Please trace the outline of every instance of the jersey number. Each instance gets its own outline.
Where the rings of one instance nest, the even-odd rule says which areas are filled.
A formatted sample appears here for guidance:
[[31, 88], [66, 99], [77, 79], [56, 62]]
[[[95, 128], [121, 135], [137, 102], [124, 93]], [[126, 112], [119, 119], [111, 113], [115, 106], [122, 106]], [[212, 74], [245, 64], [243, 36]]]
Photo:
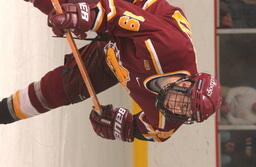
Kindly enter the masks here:
[[190, 39], [192, 38], [192, 34], [189, 22], [188, 21], [179, 11], [175, 11], [173, 15], [172, 16], [177, 22], [182, 31], [187, 34], [187, 35]]
[[125, 11], [124, 14], [124, 16], [121, 16], [118, 23], [121, 28], [131, 31], [139, 31], [140, 27], [140, 22], [138, 21], [142, 21], [142, 23], [145, 19], [141, 16], [138, 16], [131, 13], [132, 12]]

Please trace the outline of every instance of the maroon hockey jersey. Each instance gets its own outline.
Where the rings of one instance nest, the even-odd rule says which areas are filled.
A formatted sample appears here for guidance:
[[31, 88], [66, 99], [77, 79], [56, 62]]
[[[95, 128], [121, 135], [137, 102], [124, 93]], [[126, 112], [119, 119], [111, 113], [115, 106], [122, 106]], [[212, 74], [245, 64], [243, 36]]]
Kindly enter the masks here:
[[160, 141], [164, 140], [171, 136], [184, 121], [178, 119], [166, 120], [160, 112], [155, 108], [155, 94], [147, 89], [146, 82], [152, 78], [162, 75], [171, 75], [180, 73], [184, 74], [192, 74], [197, 72], [196, 65], [195, 51], [192, 44], [190, 26], [186, 18], [180, 8], [172, 6], [164, 0], [152, 0], [136, 1], [132, 4], [121, 0], [101, 0], [98, 4], [100, 11], [95, 23], [93, 31], [107, 31], [112, 35], [113, 39], [105, 48], [107, 62], [120, 82], [127, 90], [131, 96], [139, 105], [143, 111], [137, 116], [137, 124], [143, 133], [145, 138]]
[[[164, 0], [136, 0], [133, 2], [129, 2], [122, 0], [101, 0], [97, 2], [98, 12], [92, 31], [108, 33], [111, 39], [105, 47], [106, 62], [124, 88], [125, 88], [133, 99], [138, 103], [142, 110], [140, 113], [134, 116], [135, 125], [137, 129], [135, 133], [139, 132], [142, 138], [154, 141], [163, 141], [169, 138], [185, 120], [174, 118], [168, 120], [155, 108], [156, 94], [148, 89], [146, 85], [148, 81], [155, 77], [179, 74], [192, 74], [197, 72], [195, 52], [192, 42], [192, 36], [189, 23], [184, 15], [183, 11], [179, 8], [173, 6]], [[43, 1], [35, 1], [34, 5], [47, 14], [51, 9], [50, 0]], [[68, 0], [63, 0], [60, 2], [65, 2]]]

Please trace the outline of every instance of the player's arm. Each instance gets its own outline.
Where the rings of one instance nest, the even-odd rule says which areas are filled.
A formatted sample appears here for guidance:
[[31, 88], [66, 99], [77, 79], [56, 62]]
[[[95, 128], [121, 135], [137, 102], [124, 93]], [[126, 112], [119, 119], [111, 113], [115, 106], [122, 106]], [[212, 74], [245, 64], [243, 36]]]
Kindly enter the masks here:
[[154, 129], [153, 127], [147, 120], [144, 112], [141, 112], [135, 115], [131, 114], [128, 109], [122, 108], [116, 108], [111, 105], [106, 105], [108, 106], [103, 106], [103, 111], [101, 115], [97, 114], [94, 110], [91, 111], [90, 118], [91, 123], [94, 130], [96, 134], [106, 139], [116, 140], [117, 139], [123, 141], [129, 142], [133, 142], [135, 137], [136, 139], [148, 141], [162, 142], [168, 139], [175, 131], [175, 129], [170, 130], [160, 129]]
[[133, 117], [131, 113], [127, 109], [123, 108], [116, 108], [111, 105], [105, 105], [107, 106], [102, 106], [102, 111], [100, 115], [93, 109], [90, 114], [90, 120], [93, 128], [96, 134], [102, 137], [102, 138], [114, 140], [120, 140], [128, 142], [133, 142], [134, 138], [133, 131]]
[[[95, 24], [92, 30], [97, 32], [99, 31], [103, 31], [107, 30], [108, 32], [112, 33], [116, 36], [123, 37], [129, 37], [145, 35], [145, 32], [153, 32], [160, 31], [161, 29], [162, 20], [159, 19], [159, 17], [155, 16], [149, 12], [145, 11], [141, 6], [133, 4], [123, 0], [100, 0], [97, 6], [99, 10]], [[159, 2], [154, 2], [157, 3]]]
[[[47, 15], [53, 10], [53, 6], [52, 5], [51, 0], [24, 0], [24, 1], [32, 3], [34, 7], [38, 9], [43, 13]], [[60, 3], [63, 4], [61, 3], [65, 3], [69, 0], [59, 0]]]
[[[65, 8], [62, 3], [62, 7], [64, 8], [64, 13], [61, 19], [56, 19], [56, 14], [49, 14], [50, 25], [57, 28], [62, 30], [67, 29], [76, 30], [78, 29], [86, 32], [90, 30], [97, 32], [103, 32], [107, 31], [115, 36], [132, 38], [133, 37], [138, 37], [150, 35], [154, 32], [161, 32], [164, 27], [160, 26], [164, 24], [162, 18], [142, 9], [141, 7], [123, 0], [100, 0], [97, 4], [85, 2], [73, 3], [77, 5], [77, 8], [72, 8], [72, 11]], [[88, 11], [83, 10], [80, 6], [81, 3], [85, 3], [89, 6], [90, 10]], [[92, 19], [90, 22], [85, 22], [81, 19], [76, 18], [81, 18], [85, 15]], [[84, 29], [83, 26], [89, 27], [89, 29]], [[67, 17], [71, 15], [72, 13], [72, 17]], [[66, 24], [59, 24], [64, 22]], [[158, 1], [154, 2], [158, 4]], [[94, 15], [92, 18], [92, 13]], [[145, 31], [147, 34], [145, 35]], [[90, 24], [90, 26], [87, 25]]]
[[[38, 9], [43, 13], [47, 15], [51, 13], [50, 12], [54, 9], [53, 8], [51, 1], [52, 0], [24, 0], [24, 1], [32, 3], [34, 7]], [[76, 3], [86, 1], [84, 0], [59, 0], [60, 4], [69, 3]]]
[[[47, 15], [53, 10], [53, 6], [52, 5], [51, 0], [24, 0], [24, 1], [32, 3], [34, 6], [35, 7], [37, 8], [42, 12]], [[60, 4], [66, 3], [70, 3], [87, 2], [92, 2], [95, 0], [59, 0]], [[149, 0], [123, 0], [131, 3], [137, 3], [144, 4]], [[94, 1], [97, 2], [97, 0]]]

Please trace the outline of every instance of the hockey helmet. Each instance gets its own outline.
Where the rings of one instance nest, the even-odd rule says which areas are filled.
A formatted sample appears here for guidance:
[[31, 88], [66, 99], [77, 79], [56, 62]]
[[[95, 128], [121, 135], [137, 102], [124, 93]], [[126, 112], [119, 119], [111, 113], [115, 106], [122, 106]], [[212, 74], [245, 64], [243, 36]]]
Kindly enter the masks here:
[[[207, 119], [214, 113], [220, 109], [221, 103], [220, 85], [217, 79], [213, 76], [209, 74], [205, 73], [198, 73], [191, 76], [186, 76], [181, 78], [175, 82], [168, 84], [161, 89], [157, 96], [156, 105], [160, 112], [162, 112], [165, 117], [170, 118], [174, 116], [180, 118], [185, 119], [187, 123], [191, 123], [195, 121], [198, 122], [202, 122]], [[179, 86], [181, 82], [186, 82], [186, 81], [191, 83], [189, 87], [185, 87]], [[177, 112], [181, 112], [178, 115]]]

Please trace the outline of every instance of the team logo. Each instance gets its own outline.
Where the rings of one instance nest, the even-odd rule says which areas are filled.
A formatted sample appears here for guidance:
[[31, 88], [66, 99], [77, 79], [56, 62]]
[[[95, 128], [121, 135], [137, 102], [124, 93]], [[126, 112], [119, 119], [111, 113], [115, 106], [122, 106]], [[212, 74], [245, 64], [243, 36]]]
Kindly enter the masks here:
[[121, 61], [120, 58], [120, 52], [116, 45], [117, 44], [110, 41], [104, 48], [105, 54], [107, 55], [106, 60], [106, 61], [108, 65], [119, 81], [122, 85], [122, 86], [126, 87], [127, 83], [130, 79], [129, 75], [129, 71], [123, 66]]
[[214, 77], [211, 77], [209, 89], [208, 87], [207, 89], [206, 92], [207, 90], [207, 95], [210, 96], [212, 95], [214, 87], [216, 84]]
[[89, 11], [90, 11], [88, 6], [85, 2], [83, 3], [79, 3], [79, 6], [81, 10], [81, 15], [82, 19], [88, 22], [89, 20]]
[[114, 133], [115, 139], [117, 139], [121, 140], [122, 135], [121, 134], [122, 130], [122, 126], [123, 118], [125, 114], [127, 111], [123, 108], [119, 108], [118, 112], [115, 119], [114, 128]]

